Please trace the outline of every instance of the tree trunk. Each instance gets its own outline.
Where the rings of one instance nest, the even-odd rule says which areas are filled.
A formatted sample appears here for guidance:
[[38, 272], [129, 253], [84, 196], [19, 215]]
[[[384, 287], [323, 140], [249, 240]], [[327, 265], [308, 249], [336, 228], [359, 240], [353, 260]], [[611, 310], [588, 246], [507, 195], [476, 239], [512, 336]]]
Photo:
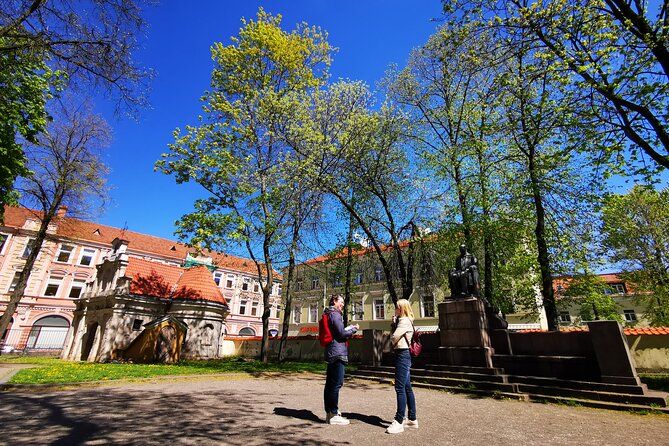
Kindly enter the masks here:
[[289, 255], [288, 273], [286, 287], [286, 298], [284, 308], [284, 313], [281, 338], [279, 348], [278, 358], [280, 362], [284, 360], [284, 351], [288, 336], [288, 331], [290, 323], [291, 310], [292, 306], [292, 287], [295, 268], [295, 255], [297, 247], [297, 241], [299, 233], [297, 219], [293, 224], [293, 231]]
[[264, 286], [261, 283], [261, 288], [263, 296], [263, 303], [262, 326], [263, 328], [261, 346], [261, 360], [264, 364], [268, 362], [269, 341], [268, 334], [270, 311], [270, 296], [273, 286], [273, 267], [269, 250], [270, 242], [270, 237], [266, 234], [263, 246], [263, 252], [265, 261], [266, 275], [266, 282]]
[[473, 250], [473, 247], [471, 231], [471, 224], [467, 207], [466, 195], [465, 196], [462, 176], [459, 165], [455, 164], [454, 167], [454, 179], [462, 221], [464, 238], [465, 238], [465, 244], [470, 251]]
[[483, 218], [483, 238], [484, 260], [484, 298], [491, 304], [493, 304], [492, 255], [493, 251], [493, 241], [490, 226], [490, 198], [488, 195], [488, 185], [486, 179], [482, 150], [479, 146], [477, 149], [477, 159], [479, 167], [479, 186], [481, 193], [481, 203]]
[[58, 202], [58, 206], [52, 206], [44, 215], [41, 221], [40, 226], [35, 238], [32, 250], [28, 256], [16, 286], [10, 297], [9, 301], [3, 314], [0, 318], [0, 333], [4, 333], [8, 326], [24, 294], [36, 260], [41, 250], [43, 243], [46, 238], [48, 226], [53, 219], [60, 202]]
[[541, 279], [541, 290], [543, 305], [545, 309], [548, 322], [548, 329], [551, 331], [558, 331], [559, 327], [557, 310], [553, 290], [549, 256], [546, 238], [545, 219], [545, 210], [538, 177], [536, 170], [534, 149], [530, 149], [530, 155], [528, 158], [528, 163], [533, 199], [535, 207], [536, 219], [535, 234], [537, 243], [538, 255], [538, 262], [540, 267]]
[[[348, 311], [351, 299], [351, 288], [352, 266], [353, 261], [352, 256], [353, 233], [355, 221], [353, 215], [349, 212], [349, 225], [346, 242], [345, 274], [344, 291], [344, 297], [343, 320], [344, 326], [348, 326]], [[354, 206], [354, 197], [352, 192], [352, 197], [351, 199]]]

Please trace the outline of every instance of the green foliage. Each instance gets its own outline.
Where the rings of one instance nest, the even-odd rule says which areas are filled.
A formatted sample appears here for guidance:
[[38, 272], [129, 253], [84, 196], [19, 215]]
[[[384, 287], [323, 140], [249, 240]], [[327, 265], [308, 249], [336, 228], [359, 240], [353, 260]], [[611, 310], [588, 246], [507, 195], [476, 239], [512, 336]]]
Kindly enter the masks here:
[[635, 298], [646, 307], [645, 317], [654, 325], [660, 326], [669, 324], [669, 187], [659, 191], [647, 186], [636, 186], [626, 194], [612, 194], [606, 197], [602, 211], [602, 244], [608, 251], [611, 261], [620, 263], [624, 269], [621, 278], [632, 283], [634, 287]]
[[613, 297], [607, 294], [607, 285], [599, 276], [586, 273], [574, 277], [569, 282], [563, 298], [559, 301], [559, 305], [564, 308], [571, 304], [579, 306], [579, 314], [581, 321], [606, 320], [614, 320], [619, 322], [623, 322], [620, 306], [614, 301]]
[[[45, 107], [46, 101], [51, 97], [50, 82], [55, 78], [38, 53], [27, 50], [21, 51], [0, 51], [0, 221], [5, 204], [15, 204], [18, 196], [12, 188], [16, 177], [29, 175], [21, 140], [34, 141], [37, 134], [45, 128], [47, 117]], [[0, 47], [11, 44], [7, 38], [0, 38]]]

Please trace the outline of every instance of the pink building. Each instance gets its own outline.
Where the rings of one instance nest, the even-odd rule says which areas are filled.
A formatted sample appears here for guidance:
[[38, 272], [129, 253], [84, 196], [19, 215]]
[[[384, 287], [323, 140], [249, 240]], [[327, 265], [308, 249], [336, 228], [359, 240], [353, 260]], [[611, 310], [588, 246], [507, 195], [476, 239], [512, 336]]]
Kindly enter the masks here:
[[[95, 278], [97, 264], [112, 250], [111, 243], [117, 236], [129, 241], [127, 253], [130, 257], [176, 266], [192, 263], [209, 264], [215, 281], [229, 305], [230, 313], [225, 322], [225, 334], [258, 336], [262, 331], [261, 318], [263, 307], [255, 266], [251, 260], [222, 253], [210, 253], [198, 257], [186, 246], [175, 241], [68, 217], [64, 208], [60, 217], [49, 229], [49, 234], [37, 259], [26, 290], [10, 327], [2, 336], [3, 352], [19, 349], [58, 350], [62, 348], [69, 327], [73, 320], [74, 302]], [[26, 209], [6, 207], [4, 225], [0, 227], [0, 312], [4, 311], [11, 292], [15, 286], [39, 225], [38, 212]], [[281, 278], [278, 274], [271, 295], [270, 334], [279, 329], [279, 314], [281, 309], [280, 284]]]

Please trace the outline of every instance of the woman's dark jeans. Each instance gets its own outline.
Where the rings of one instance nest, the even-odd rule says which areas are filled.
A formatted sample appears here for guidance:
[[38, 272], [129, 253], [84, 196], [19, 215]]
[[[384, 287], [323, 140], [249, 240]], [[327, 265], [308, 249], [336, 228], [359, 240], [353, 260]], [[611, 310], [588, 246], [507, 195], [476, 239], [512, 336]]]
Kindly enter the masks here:
[[408, 416], [409, 420], [416, 420], [416, 406], [414, 394], [411, 386], [410, 377], [411, 357], [408, 349], [395, 349], [396, 360], [395, 379], [395, 388], [397, 399], [397, 411], [394, 419], [400, 423], [403, 423], [405, 411], [408, 404]]
[[338, 410], [339, 391], [343, 384], [345, 371], [345, 363], [342, 361], [337, 359], [332, 362], [328, 363], [326, 375], [326, 382], [324, 390], [324, 404], [326, 413], [337, 414]]

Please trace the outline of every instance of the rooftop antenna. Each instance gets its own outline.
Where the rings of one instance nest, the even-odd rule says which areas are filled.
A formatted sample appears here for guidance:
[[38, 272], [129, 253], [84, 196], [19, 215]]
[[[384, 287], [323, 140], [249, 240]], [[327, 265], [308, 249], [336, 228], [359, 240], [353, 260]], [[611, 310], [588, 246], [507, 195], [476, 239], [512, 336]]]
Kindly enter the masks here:
[[120, 238], [123, 239], [125, 238], [125, 234], [128, 228], [127, 221], [127, 219], [124, 223], [124, 225], [121, 230], [120, 234]]

